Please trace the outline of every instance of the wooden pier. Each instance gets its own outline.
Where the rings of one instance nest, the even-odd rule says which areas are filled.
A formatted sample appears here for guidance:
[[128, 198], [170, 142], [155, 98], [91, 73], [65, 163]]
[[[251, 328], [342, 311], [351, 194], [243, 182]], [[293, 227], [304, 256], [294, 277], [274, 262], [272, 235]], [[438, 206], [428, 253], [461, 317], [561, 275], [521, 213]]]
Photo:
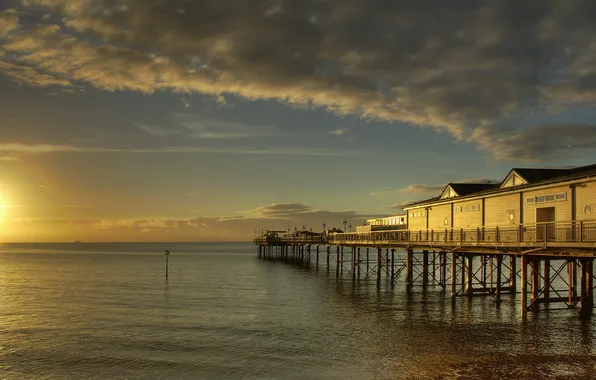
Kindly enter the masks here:
[[503, 294], [520, 294], [521, 315], [525, 316], [528, 311], [559, 308], [578, 309], [582, 317], [591, 315], [594, 304], [594, 259], [596, 255], [596, 222], [571, 221], [565, 222], [526, 224], [514, 227], [508, 226], [484, 227], [436, 230], [403, 230], [357, 233], [336, 233], [325, 235], [298, 237], [264, 236], [253, 240], [258, 247], [258, 258], [284, 260], [306, 266], [324, 267], [338, 278], [348, 278], [352, 281], [374, 279], [379, 287], [385, 280], [394, 287], [400, 277], [409, 293], [417, 287], [424, 289], [433, 286], [450, 291], [451, 297], [488, 295], [493, 297], [498, 304]]

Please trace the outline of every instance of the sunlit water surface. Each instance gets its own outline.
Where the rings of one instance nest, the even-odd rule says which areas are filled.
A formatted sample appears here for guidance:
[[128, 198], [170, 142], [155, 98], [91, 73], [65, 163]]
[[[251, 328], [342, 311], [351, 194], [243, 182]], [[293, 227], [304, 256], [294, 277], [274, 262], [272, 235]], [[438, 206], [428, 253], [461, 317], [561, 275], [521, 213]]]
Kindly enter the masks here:
[[[67, 244], [59, 245], [3, 245], [0, 250], [0, 379], [301, 379], [501, 379], [585, 379], [596, 378], [595, 322], [579, 320], [573, 310], [549, 311], [530, 315], [525, 322], [520, 318], [518, 300], [507, 297], [497, 308], [492, 297], [458, 298], [454, 303], [439, 288], [415, 289], [411, 299], [406, 295], [401, 277], [394, 289], [385, 284], [377, 291], [374, 279], [353, 284], [350, 278], [336, 280], [334, 272], [328, 273], [324, 265], [308, 270], [280, 262], [258, 260], [251, 244]], [[165, 249], [171, 249], [169, 282], [164, 282]]]

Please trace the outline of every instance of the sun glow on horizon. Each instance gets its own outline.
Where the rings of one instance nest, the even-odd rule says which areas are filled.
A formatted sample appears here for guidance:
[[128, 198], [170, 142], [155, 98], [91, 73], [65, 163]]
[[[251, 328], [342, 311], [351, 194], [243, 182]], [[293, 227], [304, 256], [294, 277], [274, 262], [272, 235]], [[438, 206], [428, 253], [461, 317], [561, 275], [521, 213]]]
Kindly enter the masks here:
[[7, 207], [8, 207], [6, 199], [3, 193], [0, 193], [0, 222], [1, 224], [4, 220], [6, 216]]

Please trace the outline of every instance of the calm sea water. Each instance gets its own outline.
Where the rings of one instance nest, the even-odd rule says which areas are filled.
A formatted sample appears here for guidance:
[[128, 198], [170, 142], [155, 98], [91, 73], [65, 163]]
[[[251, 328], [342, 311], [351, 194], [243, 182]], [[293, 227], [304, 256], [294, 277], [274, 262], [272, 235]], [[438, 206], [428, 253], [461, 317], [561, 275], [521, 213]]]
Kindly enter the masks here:
[[[506, 298], [498, 309], [491, 297], [460, 298], [454, 303], [438, 289], [418, 290], [408, 299], [401, 280], [394, 289], [384, 285], [378, 291], [373, 280], [353, 284], [349, 278], [338, 280], [323, 267], [309, 270], [278, 262], [257, 260], [252, 244], [44, 244], [0, 246], [0, 379], [353, 379], [357, 380], [410, 379], [585, 379], [596, 378], [596, 322], [579, 320], [573, 311], [550, 311], [530, 315], [526, 321], [521, 321], [516, 300]], [[164, 249], [170, 249], [170, 280], [164, 282]]]

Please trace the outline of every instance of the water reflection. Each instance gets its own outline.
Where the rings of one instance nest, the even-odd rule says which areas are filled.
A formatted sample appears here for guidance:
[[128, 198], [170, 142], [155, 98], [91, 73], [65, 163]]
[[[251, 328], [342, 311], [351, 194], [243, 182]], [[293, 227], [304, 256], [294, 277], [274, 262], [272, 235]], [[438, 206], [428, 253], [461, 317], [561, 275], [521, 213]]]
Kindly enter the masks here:
[[415, 287], [409, 293], [400, 277], [393, 288], [385, 280], [378, 289], [374, 279], [362, 280], [354, 283], [350, 278], [335, 279], [335, 273], [331, 270], [324, 285], [330, 287], [335, 302], [342, 304], [344, 313], [336, 315], [336, 329], [350, 331], [357, 343], [360, 354], [369, 357], [376, 364], [366, 368], [378, 379], [409, 378], [455, 378], [478, 379], [513, 378], [569, 379], [594, 378], [595, 355], [593, 349], [594, 321], [579, 320], [575, 310], [547, 310], [529, 314], [525, 320], [520, 317], [519, 295], [504, 294], [499, 304], [492, 295], [453, 298], [439, 286]]

